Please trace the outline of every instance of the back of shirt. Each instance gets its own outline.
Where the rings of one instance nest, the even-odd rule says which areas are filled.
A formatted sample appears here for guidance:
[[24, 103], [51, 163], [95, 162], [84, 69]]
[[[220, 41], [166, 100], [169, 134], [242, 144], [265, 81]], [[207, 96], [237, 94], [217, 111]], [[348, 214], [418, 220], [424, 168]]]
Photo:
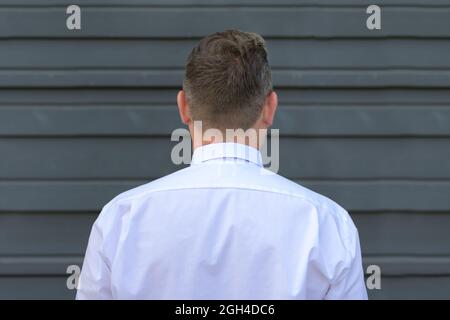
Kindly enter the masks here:
[[367, 299], [364, 281], [358, 233], [347, 212], [331, 200], [262, 168], [260, 153], [256, 149], [238, 144], [225, 143], [209, 145], [196, 149], [190, 167], [120, 195], [106, 205], [92, 228], [76, 299]]

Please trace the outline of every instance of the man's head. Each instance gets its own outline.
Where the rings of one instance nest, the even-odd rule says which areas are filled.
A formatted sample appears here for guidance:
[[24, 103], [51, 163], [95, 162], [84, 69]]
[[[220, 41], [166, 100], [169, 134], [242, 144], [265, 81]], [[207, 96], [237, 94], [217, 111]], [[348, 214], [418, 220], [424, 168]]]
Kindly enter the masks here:
[[177, 100], [182, 120], [192, 129], [192, 121], [202, 121], [203, 128], [215, 128], [220, 130], [231, 129], [268, 128], [272, 123], [277, 103], [277, 96], [272, 90], [271, 72], [268, 62], [264, 39], [257, 34], [232, 30], [210, 35], [202, 39], [190, 54], [187, 61], [185, 79]]

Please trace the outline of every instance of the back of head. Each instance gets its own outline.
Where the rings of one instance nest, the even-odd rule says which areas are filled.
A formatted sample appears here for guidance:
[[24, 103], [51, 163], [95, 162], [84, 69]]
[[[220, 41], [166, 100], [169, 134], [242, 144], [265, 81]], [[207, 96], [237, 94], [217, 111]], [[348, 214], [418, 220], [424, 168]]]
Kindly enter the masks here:
[[264, 39], [257, 34], [232, 30], [211, 34], [202, 39], [189, 55], [186, 67], [186, 72], [183, 87], [190, 106], [191, 117], [195, 121], [202, 120], [204, 127], [222, 129], [248, 129], [256, 122], [261, 113], [266, 96], [272, 91], [271, 71], [268, 62]]

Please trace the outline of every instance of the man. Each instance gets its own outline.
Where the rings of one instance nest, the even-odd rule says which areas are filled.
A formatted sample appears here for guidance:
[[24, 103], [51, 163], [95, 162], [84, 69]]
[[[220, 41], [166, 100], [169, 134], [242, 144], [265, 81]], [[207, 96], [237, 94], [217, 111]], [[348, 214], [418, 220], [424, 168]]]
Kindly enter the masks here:
[[[351, 219], [345, 210], [329, 199], [275, 174], [270, 174], [263, 168], [259, 148], [263, 139], [254, 140], [238, 134], [230, 138], [224, 133], [228, 129], [254, 130], [260, 132], [271, 126], [277, 106], [277, 94], [272, 90], [271, 73], [267, 59], [264, 41], [258, 34], [236, 31], [227, 31], [206, 36], [192, 51], [188, 59], [183, 89], [178, 95], [177, 102], [182, 121], [188, 126], [193, 139], [194, 153], [189, 167], [120, 195], [106, 205], [93, 226], [84, 262], [77, 295], [77, 299], [367, 299], [364, 282], [358, 233]], [[205, 138], [203, 130], [216, 129], [220, 134]], [[199, 121], [203, 124], [200, 131], [195, 123]]]

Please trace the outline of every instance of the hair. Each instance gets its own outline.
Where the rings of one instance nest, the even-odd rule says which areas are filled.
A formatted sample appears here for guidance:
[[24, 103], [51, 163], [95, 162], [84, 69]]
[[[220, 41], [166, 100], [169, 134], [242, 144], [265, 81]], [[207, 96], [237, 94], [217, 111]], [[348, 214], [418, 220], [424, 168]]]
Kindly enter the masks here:
[[261, 114], [266, 97], [272, 90], [271, 70], [267, 58], [267, 53], [264, 39], [256, 33], [244, 32], [236, 30], [229, 30], [222, 32], [215, 33], [201, 39], [197, 46], [193, 48], [187, 60], [185, 77], [183, 86], [190, 108], [190, 114], [193, 121], [202, 120], [203, 126], [220, 129], [234, 129], [238, 128], [247, 129], [253, 126]]

